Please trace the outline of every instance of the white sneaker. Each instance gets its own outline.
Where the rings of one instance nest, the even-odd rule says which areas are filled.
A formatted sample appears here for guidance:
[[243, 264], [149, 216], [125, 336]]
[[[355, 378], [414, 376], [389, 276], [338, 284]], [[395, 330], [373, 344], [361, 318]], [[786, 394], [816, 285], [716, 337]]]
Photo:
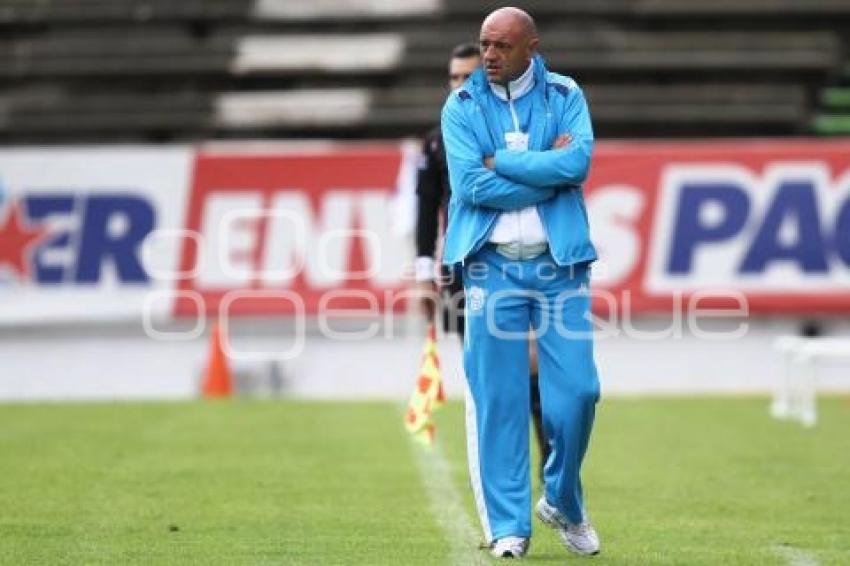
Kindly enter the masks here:
[[492, 556], [496, 558], [522, 558], [527, 553], [529, 546], [529, 539], [521, 537], [509, 536], [497, 540], [492, 543], [490, 550]]
[[563, 543], [568, 550], [581, 555], [594, 555], [600, 553], [600, 544], [598, 536], [591, 524], [586, 520], [578, 524], [570, 523], [564, 515], [546, 501], [545, 497], [541, 497], [535, 508], [538, 518], [543, 522], [557, 531]]

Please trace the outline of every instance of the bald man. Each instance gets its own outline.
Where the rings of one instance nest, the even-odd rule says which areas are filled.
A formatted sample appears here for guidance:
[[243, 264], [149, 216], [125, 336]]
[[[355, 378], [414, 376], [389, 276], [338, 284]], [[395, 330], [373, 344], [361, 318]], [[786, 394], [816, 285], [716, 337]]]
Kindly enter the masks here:
[[[435, 319], [438, 310], [434, 299], [440, 296], [435, 279], [434, 259], [440, 222], [445, 223], [445, 212], [450, 192], [446, 159], [441, 130], [438, 124], [427, 135], [423, 143], [416, 189], [418, 207], [416, 227], [416, 245], [417, 253], [415, 275], [421, 298], [421, 309], [431, 322]], [[442, 275], [445, 298], [443, 312], [444, 328], [462, 337], [464, 330], [462, 287], [459, 274], [444, 268]], [[448, 68], [448, 79], [450, 90], [454, 90], [461, 86], [481, 63], [479, 48], [476, 44], [463, 43], [453, 49]], [[532, 423], [539, 450], [541, 463], [539, 473], [543, 477], [543, 465], [548, 458], [549, 446], [544, 437], [539, 393], [535, 343], [532, 336], [529, 341], [531, 404]]]
[[556, 530], [567, 549], [585, 555], [599, 553], [599, 540], [587, 517], [579, 471], [588, 445], [599, 392], [590, 321], [589, 266], [598, 257], [589, 236], [588, 221], [581, 186], [589, 171], [593, 142], [591, 120], [583, 93], [573, 79], [548, 71], [537, 51], [539, 41], [534, 21], [527, 13], [515, 8], [502, 8], [486, 16], [480, 34], [481, 67], [447, 99], [442, 114], [442, 128], [452, 189], [444, 254], [444, 263], [462, 266], [466, 306], [464, 361], [467, 379], [467, 433], [471, 483], [485, 536], [495, 557], [521, 558], [527, 551], [531, 534], [528, 418], [529, 404], [527, 334], [531, 327], [537, 336], [540, 391], [544, 430], [552, 451], [544, 467], [544, 494], [534, 508], [539, 519]]

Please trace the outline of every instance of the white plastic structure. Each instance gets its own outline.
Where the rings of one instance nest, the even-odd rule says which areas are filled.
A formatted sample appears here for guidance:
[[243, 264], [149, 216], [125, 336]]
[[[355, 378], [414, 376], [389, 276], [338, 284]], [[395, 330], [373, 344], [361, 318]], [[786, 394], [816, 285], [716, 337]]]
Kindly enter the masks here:
[[850, 360], [850, 338], [807, 338], [795, 336], [778, 337], [773, 347], [782, 354], [784, 359], [783, 373], [777, 383], [770, 411], [773, 418], [795, 420], [808, 427], [814, 426], [817, 422], [817, 374], [818, 364], [824, 361], [841, 360]]

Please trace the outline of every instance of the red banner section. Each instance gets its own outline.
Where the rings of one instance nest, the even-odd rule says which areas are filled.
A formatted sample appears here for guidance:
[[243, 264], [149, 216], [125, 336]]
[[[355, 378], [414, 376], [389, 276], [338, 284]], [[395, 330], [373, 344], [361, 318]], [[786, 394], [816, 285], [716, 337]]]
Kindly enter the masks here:
[[[715, 142], [598, 143], [591, 174], [585, 189], [593, 237], [601, 254], [594, 271], [596, 309], [644, 313], [737, 306], [745, 301], [751, 313], [850, 312], [850, 141], [719, 141]], [[404, 308], [404, 289], [411, 283], [402, 276], [411, 259], [409, 241], [392, 233], [392, 202], [405, 166], [399, 145], [336, 144], [320, 151], [245, 153], [203, 153], [197, 154], [185, 226], [198, 236], [183, 243], [179, 268], [194, 275], [180, 281], [176, 314], [196, 313], [199, 295], [208, 312], [218, 312], [220, 306], [236, 315], [317, 313], [332, 309], [355, 311], [394, 310]]]
[[326, 150], [254, 154], [199, 154], [196, 159], [186, 226], [200, 237], [185, 241], [181, 259], [181, 272], [194, 271], [194, 276], [178, 283], [182, 292], [174, 307], [178, 316], [196, 313], [196, 298], [199, 293], [208, 312], [219, 312], [219, 306], [236, 315], [256, 315], [313, 313], [334, 309], [351, 311], [398, 310], [404, 307], [402, 271], [409, 252], [403, 241], [392, 233], [392, 207], [403, 157], [399, 145], [335, 145]]

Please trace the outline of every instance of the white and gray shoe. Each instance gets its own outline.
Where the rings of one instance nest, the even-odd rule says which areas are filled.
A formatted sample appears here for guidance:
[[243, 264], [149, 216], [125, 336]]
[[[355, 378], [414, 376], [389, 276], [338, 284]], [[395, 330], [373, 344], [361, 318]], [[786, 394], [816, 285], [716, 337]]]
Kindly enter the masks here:
[[597, 533], [589, 522], [585, 520], [578, 524], [570, 523], [564, 515], [546, 501], [542, 496], [535, 506], [536, 514], [541, 521], [557, 531], [565, 547], [572, 552], [581, 555], [597, 555], [600, 551], [600, 543]]
[[529, 539], [521, 537], [509, 536], [498, 539], [491, 544], [490, 551], [492, 556], [496, 558], [520, 558], [524, 557], [528, 550], [529, 546]]

